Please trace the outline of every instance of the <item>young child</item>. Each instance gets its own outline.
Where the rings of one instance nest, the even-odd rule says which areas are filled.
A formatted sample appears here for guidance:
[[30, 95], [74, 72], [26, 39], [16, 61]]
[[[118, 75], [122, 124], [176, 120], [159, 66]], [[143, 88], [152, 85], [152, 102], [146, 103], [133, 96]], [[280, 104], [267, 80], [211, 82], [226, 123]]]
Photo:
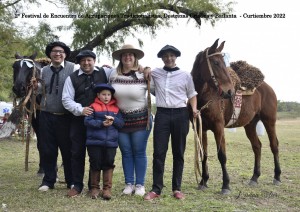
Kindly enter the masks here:
[[119, 109], [116, 105], [116, 101], [113, 97], [115, 92], [114, 88], [107, 84], [97, 84], [94, 88], [94, 92], [98, 93], [95, 100], [91, 105], [94, 111], [90, 116], [85, 117], [84, 123], [87, 127], [87, 138], [86, 142], [90, 165], [90, 173], [91, 187], [90, 194], [91, 198], [96, 199], [100, 193], [100, 177], [101, 169], [103, 172], [103, 187], [102, 198], [106, 200], [111, 199], [111, 194], [113, 171], [115, 166], [114, 163], [116, 152], [118, 145], [118, 130], [123, 127], [124, 123]]

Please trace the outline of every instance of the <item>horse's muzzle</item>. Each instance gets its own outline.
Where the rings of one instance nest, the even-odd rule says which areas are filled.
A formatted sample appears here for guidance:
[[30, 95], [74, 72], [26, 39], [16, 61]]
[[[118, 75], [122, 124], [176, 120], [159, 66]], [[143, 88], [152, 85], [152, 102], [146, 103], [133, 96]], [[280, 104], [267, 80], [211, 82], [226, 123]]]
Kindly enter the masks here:
[[17, 88], [16, 86], [13, 86], [12, 90], [18, 99], [19, 98], [24, 97], [26, 95], [26, 91], [25, 86], [21, 86]]
[[234, 92], [233, 92], [230, 90], [229, 90], [226, 92], [225, 93], [222, 89], [221, 96], [221, 97], [225, 99], [229, 99], [233, 97]]

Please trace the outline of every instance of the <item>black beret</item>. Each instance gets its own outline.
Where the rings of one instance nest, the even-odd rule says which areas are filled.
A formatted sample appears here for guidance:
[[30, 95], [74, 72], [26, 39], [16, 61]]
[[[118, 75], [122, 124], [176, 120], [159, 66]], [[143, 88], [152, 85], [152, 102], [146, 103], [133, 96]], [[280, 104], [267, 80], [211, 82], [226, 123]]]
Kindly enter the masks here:
[[110, 90], [113, 96], [114, 92], [115, 94], [115, 90], [111, 85], [104, 83], [99, 83], [101, 84], [96, 84], [93, 89], [94, 92], [97, 93], [101, 92], [103, 90]]
[[168, 51], [169, 51], [173, 52], [176, 56], [177, 57], [181, 56], [181, 53], [178, 49], [171, 45], [167, 45], [165, 46], [158, 52], [157, 56], [158, 58], [162, 58], [163, 54], [167, 52]]
[[50, 54], [53, 48], [57, 46], [59, 46], [63, 48], [66, 54], [66, 58], [68, 58], [70, 54], [70, 49], [65, 43], [58, 41], [53, 42], [49, 43], [46, 47], [45, 54], [48, 55], [46, 56], [50, 58]]
[[76, 62], [77, 64], [80, 63], [80, 60], [85, 57], [91, 57], [95, 59], [96, 59], [96, 55], [93, 51], [89, 50], [82, 50], [76, 57]]

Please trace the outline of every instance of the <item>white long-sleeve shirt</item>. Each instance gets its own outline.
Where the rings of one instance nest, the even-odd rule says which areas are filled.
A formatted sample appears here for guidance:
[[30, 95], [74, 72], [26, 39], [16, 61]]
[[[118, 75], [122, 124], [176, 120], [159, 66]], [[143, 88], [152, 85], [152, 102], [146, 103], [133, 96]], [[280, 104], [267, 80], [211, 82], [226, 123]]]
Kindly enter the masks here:
[[191, 75], [187, 72], [182, 70], [171, 71], [167, 71], [162, 68], [156, 68], [151, 71], [151, 75], [152, 79], [151, 82], [154, 86], [155, 90], [156, 102], [156, 107], [173, 108], [187, 107], [187, 99], [191, 99], [193, 97], [197, 95]]
[[[80, 116], [81, 115], [84, 108], [80, 103], [75, 102], [74, 97], [75, 99], [75, 90], [71, 80], [70, 75], [66, 80], [64, 86], [62, 94], [62, 103], [65, 109], [66, 109], [76, 116]], [[104, 67], [103, 68], [104, 70], [108, 79], [109, 79], [112, 69]], [[78, 75], [80, 75], [84, 73], [80, 68], [79, 71]], [[94, 70], [95, 71], [99, 71], [96, 67]]]

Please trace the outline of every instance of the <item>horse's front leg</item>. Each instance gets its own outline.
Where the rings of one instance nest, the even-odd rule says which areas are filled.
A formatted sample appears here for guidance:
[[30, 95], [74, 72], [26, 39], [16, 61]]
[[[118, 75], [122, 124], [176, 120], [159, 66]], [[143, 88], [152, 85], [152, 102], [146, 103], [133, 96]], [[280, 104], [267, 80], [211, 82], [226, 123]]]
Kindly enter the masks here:
[[223, 183], [221, 193], [224, 194], [228, 194], [230, 193], [230, 189], [229, 185], [230, 181], [229, 176], [227, 170], [226, 164], [227, 160], [226, 153], [226, 146], [224, 133], [224, 129], [223, 127], [219, 127], [218, 129], [214, 131], [214, 134], [216, 142], [218, 158], [221, 165], [223, 178]]
[[209, 178], [208, 168], [207, 163], [208, 149], [207, 132], [208, 131], [203, 131], [202, 134], [202, 141], [204, 154], [202, 164], [202, 179], [198, 186], [198, 189], [201, 190], [205, 190], [207, 187], [208, 189], [207, 182]]

